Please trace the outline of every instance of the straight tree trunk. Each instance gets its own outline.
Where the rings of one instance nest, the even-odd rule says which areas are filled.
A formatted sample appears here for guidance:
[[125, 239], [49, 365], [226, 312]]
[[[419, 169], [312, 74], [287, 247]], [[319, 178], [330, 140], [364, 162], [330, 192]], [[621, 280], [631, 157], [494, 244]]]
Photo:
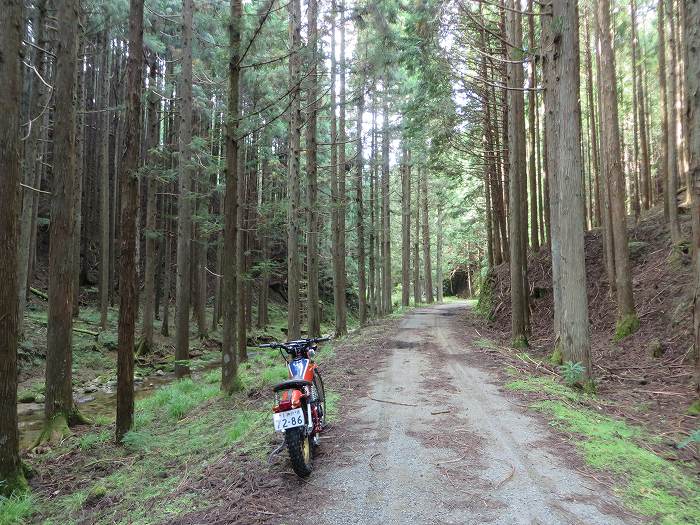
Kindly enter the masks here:
[[443, 303], [443, 270], [442, 266], [443, 252], [443, 204], [441, 200], [437, 206], [437, 211], [436, 256], [436, 267], [437, 303]]
[[130, 0], [129, 25], [129, 56], [127, 66], [127, 93], [125, 147], [122, 163], [120, 226], [121, 247], [119, 260], [120, 272], [120, 300], [118, 332], [117, 395], [116, 439], [119, 444], [133, 425], [134, 399], [134, 383], [133, 385], [135, 327], [138, 310], [138, 297], [137, 293], [138, 279], [136, 260], [136, 245], [138, 241], [136, 219], [138, 215], [138, 177], [142, 122], [141, 111], [141, 93], [143, 82], [143, 16], [144, 4], [143, 0]]
[[594, 219], [593, 223], [595, 226], [602, 224], [602, 213], [600, 184], [599, 180], [600, 172], [600, 159], [598, 145], [598, 138], [596, 116], [596, 106], [594, 102], [593, 83], [593, 73], [591, 51], [591, 41], [589, 23], [589, 17], [585, 16], [585, 35], [586, 40], [585, 45], [586, 89], [588, 109], [590, 120], [589, 128], [590, 134], [590, 141], [592, 152], [592, 159], [589, 168], [593, 173], [594, 185], [593, 192], [595, 196], [594, 201], [595, 202], [593, 215]]
[[357, 134], [355, 196], [357, 236], [358, 278], [358, 314], [360, 326], [364, 326], [367, 322], [367, 294], [365, 260], [366, 260], [365, 245], [364, 218], [363, 175], [364, 161], [363, 156], [362, 137], [363, 127], [362, 125], [364, 113], [364, 92], [365, 80], [363, 75], [360, 85], [360, 90], [357, 111]]
[[83, 181], [85, 177], [85, 164], [84, 160], [85, 140], [85, 127], [86, 91], [85, 87], [86, 81], [86, 71], [87, 66], [85, 58], [85, 36], [81, 33], [79, 43], [79, 57], [77, 76], [77, 107], [75, 139], [76, 143], [76, 186], [73, 209], [76, 234], [72, 240], [73, 244], [73, 270], [75, 274], [73, 281], [73, 295], [72, 314], [74, 318], [78, 318], [79, 312], [80, 290], [81, 258], [82, 221], [83, 193]]
[[[339, 6], [340, 10], [340, 33], [339, 88], [338, 144], [338, 162], [339, 166], [338, 173], [338, 241], [339, 286], [341, 294], [345, 299], [347, 284], [346, 253], [346, 228], [347, 196], [346, 183], [348, 168], [346, 157], [347, 132], [346, 127], [346, 58], [346, 23], [345, 0], [340, 0]], [[340, 333], [347, 334], [347, 310], [345, 306], [342, 310], [342, 317], [340, 321]]]
[[391, 275], [391, 241], [390, 236], [391, 232], [390, 221], [390, 183], [389, 179], [390, 175], [390, 163], [389, 154], [391, 137], [389, 125], [388, 80], [388, 71], [385, 67], [383, 86], [383, 114], [382, 147], [382, 171], [381, 182], [382, 204], [381, 219], [382, 217], [382, 261], [383, 291], [382, 295], [383, 311], [385, 315], [391, 313], [393, 309], [392, 300], [392, 295], [393, 283]]
[[[0, 106], [0, 112], [3, 116], [3, 124], [0, 128], [0, 245], [6, 254], [15, 254], [18, 248], [20, 228], [18, 220], [22, 203], [20, 187], [21, 180], [20, 147], [20, 120], [22, 73], [20, 66], [22, 58], [22, 9], [23, 4], [18, 0], [3, 0], [1, 4], [3, 15], [0, 19]], [[18, 267], [19, 260], [15, 257], [9, 257], [0, 267], [0, 280], [3, 284], [0, 288], [0, 443], [0, 495], [5, 496], [26, 490], [27, 486], [19, 454], [19, 441], [17, 407], [17, 349], [19, 334], [19, 304], [17, 300], [20, 285]]]
[[[249, 203], [247, 199], [249, 181], [247, 175], [247, 158], [248, 147], [243, 138], [243, 148], [239, 149], [237, 162], [239, 178], [237, 186], [237, 197], [238, 201], [237, 216], [238, 227], [236, 261], [238, 278], [237, 297], [236, 301], [238, 305], [236, 343], [239, 365], [247, 359], [247, 336], [246, 313], [248, 306], [246, 264], [247, 241], [248, 241], [246, 220]], [[243, 91], [243, 84], [239, 82], [240, 100], [244, 102]], [[243, 119], [245, 103], [241, 101], [241, 117]]]
[[[652, 188], [650, 170], [649, 150], [645, 104], [643, 76], [644, 68], [638, 67], [635, 62], [634, 68], [639, 70], [636, 76], [637, 78], [636, 94], [638, 117], [640, 148], [639, 169], [641, 189], [641, 203], [644, 210], [648, 210], [651, 206], [652, 196]], [[640, 56], [639, 49], [639, 42], [636, 25], [637, 11], [636, 0], [631, 0], [631, 12], [633, 35], [633, 47], [634, 51], [633, 55]], [[641, 63], [645, 62], [644, 51], [642, 48], [641, 53]]]
[[420, 177], [420, 191], [422, 199], [422, 238], [424, 269], [424, 274], [426, 297], [426, 302], [431, 305], [434, 301], [434, 295], [433, 291], [430, 237], [429, 224], [428, 187], [427, 181], [428, 177], [427, 169], [423, 168]]
[[[531, 89], [528, 93], [528, 121], [529, 143], [528, 174], [530, 193], [530, 245], [535, 252], [539, 250], [540, 241], [539, 243], [537, 183], [536, 144], [536, 129], [535, 125], [536, 99], [536, 62], [531, 60], [529, 66], [529, 85]], [[531, 50], [535, 50], [535, 30], [533, 0], [528, 0], [528, 12], [529, 46]]]
[[110, 157], [109, 153], [110, 139], [110, 113], [107, 109], [110, 104], [110, 59], [109, 32], [105, 30], [102, 37], [103, 52], [102, 63], [102, 70], [100, 76], [102, 99], [105, 106], [101, 115], [100, 138], [99, 186], [100, 190], [100, 267], [100, 325], [102, 330], [106, 330], [109, 300], [110, 230]]
[[371, 155], [370, 168], [370, 195], [369, 199], [370, 217], [369, 244], [369, 276], [368, 280], [370, 316], [376, 317], [378, 312], [377, 303], [377, 283], [375, 250], [376, 226], [376, 199], [377, 191], [375, 178], [376, 170], [377, 151], [376, 130], [376, 81], [372, 91]]
[[422, 289], [420, 277], [420, 269], [421, 265], [419, 248], [420, 242], [420, 169], [416, 169], [417, 180], [415, 185], [416, 189], [416, 199], [414, 208], [415, 210], [415, 215], [414, 219], [415, 229], [413, 240], [413, 276], [414, 298], [414, 305], [416, 306], [422, 303]]
[[183, 0], [182, 49], [182, 56], [179, 95], [181, 100], [178, 148], [179, 154], [179, 185], [177, 235], [176, 313], [175, 328], [175, 371], [177, 378], [189, 375], [189, 368], [186, 363], [189, 359], [189, 339], [190, 333], [189, 316], [191, 301], [191, 250], [192, 228], [191, 193], [192, 179], [191, 154], [193, 101], [192, 88], [192, 59], [193, 17], [194, 7], [193, 0]]
[[222, 367], [221, 389], [230, 395], [237, 387], [237, 377], [238, 359], [236, 349], [237, 317], [237, 292], [238, 282], [236, 257], [238, 228], [237, 217], [238, 213], [237, 188], [239, 179], [238, 162], [240, 139], [237, 134], [240, 114], [239, 101], [239, 88], [241, 73], [240, 62], [241, 50], [242, 0], [231, 0], [230, 7], [229, 37], [230, 41], [228, 116], [226, 123], [226, 185], [224, 205], [223, 264], [222, 263], [223, 279], [222, 306], [223, 310]]
[[300, 111], [300, 90], [299, 86], [301, 54], [301, 38], [300, 33], [301, 13], [300, 0], [290, 0], [288, 5], [289, 17], [289, 34], [291, 53], [289, 60], [290, 105], [289, 118], [288, 190], [289, 205], [288, 218], [288, 240], [287, 247], [288, 285], [288, 326], [287, 337], [291, 340], [298, 339], [301, 333], [300, 320], [300, 292], [301, 266], [299, 256], [299, 239], [301, 234], [300, 221], [300, 168], [299, 163], [301, 118]]
[[402, 306], [405, 307], [409, 306], [410, 300], [410, 266], [411, 242], [410, 238], [411, 206], [411, 196], [410, 179], [411, 175], [410, 166], [410, 151], [404, 148], [401, 170], [402, 194], [401, 192], [402, 214]]
[[[523, 236], [526, 235], [527, 225], [523, 223], [522, 209], [526, 177], [525, 164], [524, 96], [522, 91], [517, 91], [524, 86], [524, 73], [522, 64], [517, 62], [517, 53], [513, 49], [507, 54], [515, 63], [507, 63], [508, 146], [510, 253], [512, 331], [512, 342], [515, 347], [527, 346], [526, 329], [526, 291], [524, 287], [524, 276], [525, 254], [523, 248]], [[511, 9], [506, 13], [506, 33], [508, 41], [519, 45], [522, 41], [522, 31], [521, 18], [515, 0], [511, 0], [510, 5]]]
[[687, 100], [688, 148], [689, 158], [689, 180], [692, 181], [693, 211], [694, 281], [694, 341], [695, 369], [694, 378], [696, 398], [694, 406], [698, 406], [700, 402], [697, 398], [700, 394], [700, 3], [696, 0], [688, 0], [685, 6], [685, 52], [687, 56], [686, 78]]
[[636, 314], [632, 289], [632, 284], [627, 235], [627, 227], [624, 204], [625, 200], [624, 178], [621, 163], [619, 129], [618, 125], [617, 86], [610, 20], [610, 5], [608, 0], [597, 0], [597, 30], [599, 42], [599, 53], [601, 76], [602, 119], [601, 124], [602, 154], [605, 158], [605, 165], [608, 176], [612, 230], [614, 245], [615, 269], [615, 284], [618, 313], [618, 334], [630, 333], [635, 330], [639, 322]]
[[679, 150], [677, 128], [679, 117], [677, 65], [677, 58], [675, 41], [676, 35], [673, 19], [673, 0], [668, 0], [669, 14], [669, 20], [671, 28], [668, 41], [670, 58], [669, 66], [667, 71], [669, 83], [667, 107], [670, 107], [668, 126], [667, 161], [667, 182], [666, 186], [667, 192], [666, 196], [669, 213], [669, 228], [673, 245], [681, 242], [682, 238], [679, 223], [678, 214], [677, 195], [679, 176]]
[[666, 53], [665, 20], [664, 12], [665, 4], [665, 0], [658, 0], [657, 11], [657, 49], [659, 84], [659, 110], [661, 121], [659, 142], [660, 152], [657, 173], [657, 187], [660, 187], [664, 205], [664, 215], [667, 221], [670, 225], [670, 211], [668, 193], [668, 166], [669, 162], [668, 158], [669, 136], [669, 119], [667, 102], [668, 98], [667, 91]]
[[76, 421], [76, 412], [72, 395], [72, 336], [73, 282], [75, 278], [73, 240], [75, 235], [74, 196], [77, 188], [76, 171], [75, 129], [76, 113], [76, 75], [78, 64], [78, 33], [75, 29], [79, 21], [79, 3], [75, 0], [59, 0], [55, 5], [58, 21], [56, 39], [54, 96], [56, 103], [53, 122], [62, 124], [54, 126], [53, 137], [53, 183], [51, 199], [49, 266], [48, 321], [45, 396], [45, 427], [40, 440], [60, 438], [69, 432], [67, 427]]
[[307, 90], [307, 99], [308, 103], [307, 114], [306, 142], [307, 164], [307, 192], [308, 196], [307, 225], [308, 229], [307, 252], [308, 276], [308, 337], [319, 337], [321, 333], [321, 316], [319, 304], [319, 236], [320, 224], [318, 210], [317, 150], [317, 62], [318, 32], [317, 25], [318, 9], [317, 0], [309, 0], [307, 13], [309, 52], [308, 56], [310, 72]]
[[[29, 269], [32, 265], [30, 261], [31, 243], [35, 229], [35, 202], [39, 202], [37, 193], [25, 188], [22, 192], [20, 234], [18, 252], [18, 275], [17, 279], [19, 284], [18, 295], [19, 308], [18, 313], [18, 337], [23, 338], [24, 313], [25, 313], [28, 283], [30, 276]], [[41, 147], [38, 142], [42, 126], [40, 120], [32, 124], [25, 142], [24, 161], [24, 183], [35, 188], [39, 188], [41, 181], [42, 166], [40, 153]], [[47, 49], [46, 23], [47, 15], [47, 0], [40, 0], [35, 6], [37, 13], [34, 23], [35, 38], [40, 49], [35, 50], [35, 61], [43, 78], [48, 79], [49, 63], [49, 58], [41, 49]], [[38, 118], [41, 112], [47, 103], [48, 91], [42, 82], [32, 75], [31, 82], [30, 118]]]
[[148, 127], [146, 145], [148, 165], [146, 217], [145, 240], [144, 302], [143, 327], [143, 340], [147, 349], [151, 349], [153, 345], [155, 306], [155, 287], [157, 202], [156, 197], [156, 160], [151, 150], [157, 148], [159, 143], [160, 129], [158, 114], [157, 77], [157, 58], [154, 53], [149, 69], [149, 91], [147, 103], [147, 123]]
[[554, 40], [555, 44], [551, 54], [551, 69], [555, 74], [546, 88], [555, 92], [548, 94], [548, 101], [556, 98], [555, 109], [559, 122], [557, 148], [553, 153], [558, 172], [549, 191], [556, 194], [553, 205], [560, 207], [557, 213], [558, 223], [552, 234], [560, 237], [551, 243], [558, 245], [561, 262], [557, 265], [560, 273], [558, 281], [559, 293], [555, 293], [555, 308], [560, 310], [556, 335], [564, 361], [582, 363], [585, 369], [583, 380], [590, 380], [592, 373], [585, 266], [584, 235], [585, 218], [583, 212], [584, 190], [582, 180], [581, 135], [581, 121], [579, 99], [580, 73], [579, 64], [579, 26], [577, 2], [573, 0], [553, 1], [553, 20], [561, 21], [559, 27], [552, 29], [556, 34]]

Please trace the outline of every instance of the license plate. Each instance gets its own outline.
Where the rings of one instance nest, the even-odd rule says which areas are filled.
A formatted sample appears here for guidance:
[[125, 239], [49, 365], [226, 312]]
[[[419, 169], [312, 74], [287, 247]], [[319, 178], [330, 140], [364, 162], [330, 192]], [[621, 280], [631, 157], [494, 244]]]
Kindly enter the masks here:
[[300, 408], [292, 410], [273, 414], [273, 419], [275, 430], [282, 432], [288, 429], [306, 425], [305, 424], [303, 410]]

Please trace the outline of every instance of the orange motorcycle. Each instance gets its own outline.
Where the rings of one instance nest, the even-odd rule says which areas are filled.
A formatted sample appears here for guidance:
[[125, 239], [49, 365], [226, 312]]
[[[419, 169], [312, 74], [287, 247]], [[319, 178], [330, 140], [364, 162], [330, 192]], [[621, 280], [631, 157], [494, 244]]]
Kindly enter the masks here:
[[318, 343], [329, 340], [329, 337], [296, 340], [283, 343], [277, 342], [259, 345], [262, 348], [272, 348], [279, 349], [280, 353], [287, 363], [289, 378], [274, 387], [275, 400], [273, 408], [273, 420], [275, 431], [284, 433], [285, 444], [288, 450], [294, 472], [301, 477], [308, 477], [312, 470], [312, 458], [313, 450], [320, 445], [320, 435], [325, 427], [326, 406], [324, 385], [317, 365], [314, 361]]

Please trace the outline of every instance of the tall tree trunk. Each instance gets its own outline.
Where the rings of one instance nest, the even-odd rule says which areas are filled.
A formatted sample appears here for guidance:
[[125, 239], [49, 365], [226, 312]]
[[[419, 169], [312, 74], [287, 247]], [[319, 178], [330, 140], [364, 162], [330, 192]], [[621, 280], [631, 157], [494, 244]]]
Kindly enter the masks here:
[[665, 4], [665, 0], [658, 0], [657, 11], [657, 50], [659, 85], [659, 111], [661, 119], [660, 136], [658, 140], [660, 148], [660, 152], [657, 171], [657, 185], [663, 197], [664, 209], [664, 215], [667, 221], [670, 221], [670, 214], [668, 192], [668, 150], [670, 137], [669, 136], [669, 119], [667, 102], [668, 98], [667, 91], [666, 53], [665, 20], [664, 12]]
[[230, 42], [228, 116], [226, 123], [226, 185], [224, 205], [223, 266], [223, 281], [222, 304], [223, 309], [222, 374], [221, 389], [227, 393], [232, 393], [237, 385], [237, 375], [238, 361], [236, 349], [237, 317], [237, 291], [238, 281], [236, 256], [237, 250], [238, 212], [237, 189], [239, 177], [238, 167], [239, 145], [238, 128], [240, 111], [239, 104], [239, 86], [241, 74], [240, 62], [241, 50], [242, 0], [231, 0], [230, 9], [229, 36]]
[[426, 302], [431, 305], [434, 301], [434, 295], [433, 291], [430, 237], [429, 222], [428, 189], [428, 185], [427, 181], [428, 177], [427, 169], [423, 168], [420, 177], [420, 189], [422, 200], [422, 238], [424, 269], [424, 274], [426, 297]]
[[559, 120], [557, 148], [552, 153], [556, 158], [557, 173], [550, 189], [551, 195], [556, 194], [552, 205], [560, 207], [556, 214], [558, 225], [554, 228], [552, 244], [559, 246], [558, 254], [562, 261], [557, 266], [560, 273], [557, 282], [559, 293], [555, 293], [555, 309], [559, 310], [556, 336], [564, 361], [582, 363], [585, 369], [584, 379], [589, 380], [592, 374], [585, 267], [584, 234], [585, 218], [583, 212], [584, 190], [582, 180], [581, 135], [581, 120], [579, 100], [580, 73], [579, 66], [579, 28], [577, 2], [573, 0], [552, 1], [553, 11], [549, 23], [553, 25], [555, 20], [560, 22], [558, 26], [552, 29], [554, 46], [551, 52], [551, 72], [555, 73], [548, 84], [547, 101], [554, 100], [555, 118]]
[[308, 56], [310, 73], [307, 89], [307, 117], [306, 140], [307, 164], [307, 187], [308, 201], [307, 220], [308, 234], [307, 247], [308, 281], [308, 337], [319, 337], [321, 320], [319, 302], [319, 235], [320, 225], [318, 209], [317, 152], [317, 64], [318, 32], [317, 25], [318, 9], [317, 0], [309, 0], [307, 13], [309, 52]]
[[[239, 149], [237, 162], [239, 178], [237, 186], [237, 197], [238, 201], [237, 216], [238, 227], [236, 261], [238, 278], [237, 297], [236, 301], [238, 305], [236, 342], [238, 362], [242, 364], [247, 358], [247, 336], [246, 313], [248, 306], [247, 287], [248, 283], [246, 262], [247, 240], [248, 242], [246, 218], [249, 204], [247, 198], [249, 181], [247, 176], [247, 153], [249, 148], [243, 139], [243, 148]], [[245, 116], [243, 90], [243, 84], [239, 84], [241, 107], [241, 117]]]
[[414, 300], [414, 305], [416, 306], [422, 302], [422, 289], [420, 277], [420, 267], [421, 267], [419, 246], [420, 242], [420, 169], [415, 169], [417, 180], [415, 186], [416, 199], [414, 208], [415, 212], [414, 220], [415, 228], [413, 244], [413, 278]]
[[668, 0], [669, 14], [669, 20], [671, 28], [668, 41], [670, 58], [668, 70], [669, 85], [667, 107], [670, 107], [668, 125], [667, 162], [667, 193], [666, 197], [669, 214], [669, 227], [673, 244], [677, 244], [682, 240], [678, 216], [677, 195], [679, 176], [679, 151], [677, 130], [679, 115], [678, 95], [677, 58], [675, 41], [676, 35], [673, 19], [673, 0]]
[[370, 187], [369, 207], [370, 211], [369, 250], [369, 276], [368, 280], [369, 298], [369, 308], [371, 317], [376, 317], [377, 313], [377, 300], [378, 294], [376, 293], [377, 283], [375, 250], [376, 226], [376, 199], [377, 191], [375, 179], [377, 154], [376, 127], [376, 81], [372, 91], [372, 113], [371, 136]]
[[620, 144], [618, 121], [617, 88], [610, 19], [610, 5], [608, 0], [597, 0], [597, 32], [599, 41], [601, 80], [602, 119], [601, 124], [602, 153], [605, 158], [605, 164], [609, 183], [610, 205], [615, 264], [615, 284], [618, 312], [618, 334], [628, 333], [635, 330], [638, 325], [633, 296], [625, 211], [624, 205], [625, 199], [624, 178], [621, 165]]
[[594, 102], [593, 83], [593, 74], [591, 50], [591, 40], [589, 24], [589, 16], [586, 14], [584, 23], [585, 27], [585, 56], [586, 78], [586, 88], [588, 111], [590, 119], [589, 128], [592, 153], [592, 159], [590, 163], [589, 169], [593, 172], [594, 184], [593, 192], [595, 196], [594, 215], [593, 224], [597, 226], [602, 223], [602, 213], [600, 184], [599, 180], [600, 172], [600, 159], [598, 145], [598, 138], [596, 118], [596, 106]]
[[119, 258], [120, 272], [120, 301], [118, 331], [117, 398], [116, 439], [119, 443], [133, 425], [134, 399], [133, 379], [135, 326], [138, 310], [138, 297], [137, 293], [138, 277], [136, 262], [136, 245], [138, 241], [136, 221], [138, 214], [138, 177], [142, 122], [141, 111], [141, 91], [143, 83], [143, 0], [130, 0], [129, 27], [129, 56], [127, 66], [127, 94], [125, 148], [122, 163], [120, 226], [121, 249]]
[[331, 147], [331, 171], [330, 175], [331, 189], [331, 244], [333, 271], [333, 282], [335, 325], [335, 333], [336, 337], [347, 333], [342, 322], [346, 317], [346, 308], [345, 291], [341, 284], [341, 260], [343, 256], [339, 250], [339, 239], [340, 235], [339, 222], [340, 198], [338, 184], [338, 139], [336, 109], [336, 80], [337, 68], [336, 59], [335, 28], [336, 4], [333, 0], [331, 11], [331, 58], [330, 121]]
[[401, 192], [402, 215], [402, 306], [405, 307], [409, 306], [410, 300], [410, 266], [411, 242], [410, 238], [411, 206], [411, 196], [410, 179], [411, 175], [410, 164], [410, 150], [404, 148], [401, 170], [402, 194]]
[[189, 316], [191, 301], [191, 250], [192, 228], [191, 193], [192, 179], [191, 154], [193, 102], [192, 88], [193, 4], [193, 0], [183, 0], [182, 51], [179, 96], [181, 100], [178, 148], [179, 154], [179, 185], [177, 235], [176, 313], [175, 328], [175, 371], [177, 378], [189, 375], [189, 367], [185, 364], [189, 358], [189, 337], [190, 333]]
[[442, 266], [443, 262], [443, 204], [441, 200], [437, 206], [437, 221], [436, 244], [436, 270], [437, 302], [442, 304], [443, 300], [443, 270]]
[[[0, 19], [0, 106], [0, 112], [3, 116], [3, 124], [0, 128], [0, 245], [7, 254], [16, 254], [19, 241], [19, 219], [21, 205], [20, 120], [22, 73], [20, 66], [22, 58], [22, 3], [18, 0], [5, 0], [1, 3], [3, 15]], [[0, 280], [3, 284], [0, 288], [0, 442], [0, 495], [6, 496], [25, 490], [27, 486], [19, 454], [19, 442], [17, 408], [17, 347], [19, 335], [19, 304], [17, 300], [20, 285], [18, 267], [19, 260], [15, 257], [9, 257], [0, 267]], [[59, 14], [60, 22], [65, 18]]]
[[289, 34], [291, 53], [289, 60], [290, 108], [289, 113], [288, 192], [289, 203], [288, 224], [287, 262], [288, 268], [288, 330], [287, 335], [290, 340], [298, 339], [301, 333], [300, 320], [300, 292], [301, 266], [299, 256], [299, 238], [301, 233], [300, 222], [300, 173], [299, 164], [301, 119], [300, 110], [300, 90], [299, 86], [301, 54], [301, 38], [300, 33], [301, 13], [300, 0], [290, 0], [288, 5], [289, 17]]
[[[536, 132], [535, 122], [536, 102], [536, 64], [535, 60], [531, 60], [529, 64], [529, 85], [531, 89], [528, 93], [528, 121], [529, 143], [528, 174], [530, 194], [530, 245], [534, 251], [538, 251], [540, 243], [539, 240], [537, 196]], [[533, 0], [528, 0], [528, 12], [529, 46], [531, 50], [535, 50], [535, 30]]]
[[[18, 251], [18, 300], [19, 304], [18, 317], [18, 334], [22, 339], [28, 281], [30, 277], [29, 270], [30, 266], [31, 242], [35, 228], [35, 201], [38, 202], [38, 194], [26, 188], [22, 192], [20, 232]], [[32, 79], [29, 118], [38, 120], [32, 124], [25, 142], [24, 161], [24, 184], [38, 189], [41, 184], [42, 165], [41, 160], [39, 138], [42, 126], [41, 113], [47, 102], [48, 91], [42, 82], [32, 75]], [[38, 70], [44, 79], [48, 79], [49, 63], [50, 59], [41, 49], [47, 49], [46, 25], [47, 13], [47, 0], [40, 0], [35, 7], [37, 11], [33, 29], [37, 43], [34, 62], [38, 65]]]
[[363, 177], [364, 160], [363, 155], [362, 139], [364, 108], [364, 95], [365, 79], [363, 75], [360, 85], [360, 90], [357, 111], [357, 134], [355, 196], [357, 239], [358, 287], [358, 312], [359, 322], [361, 326], [365, 325], [367, 321], [366, 273], [365, 264], [366, 257], [365, 248], [364, 216]]
[[393, 309], [392, 298], [393, 283], [391, 273], [391, 241], [390, 212], [390, 163], [389, 154], [391, 138], [389, 124], [388, 79], [388, 70], [385, 66], [383, 82], [383, 114], [382, 147], [382, 171], [381, 182], [382, 204], [381, 219], [382, 217], [382, 253], [383, 297], [382, 301], [383, 305], [383, 312], [385, 315], [391, 313]]
[[83, 193], [83, 181], [85, 174], [84, 152], [85, 148], [85, 127], [86, 91], [85, 87], [86, 81], [86, 70], [87, 66], [85, 58], [85, 36], [81, 33], [79, 43], [79, 60], [76, 80], [77, 86], [77, 107], [75, 139], [76, 143], [76, 188], [73, 196], [74, 200], [73, 209], [76, 235], [72, 238], [73, 248], [73, 271], [75, 275], [73, 279], [73, 289], [72, 316], [77, 319], [79, 312], [80, 288], [81, 260], [81, 248]]
[[[526, 290], [524, 286], [524, 276], [525, 254], [523, 248], [523, 238], [526, 234], [527, 226], [523, 221], [522, 207], [526, 177], [525, 164], [524, 95], [520, 90], [524, 84], [524, 73], [522, 65], [518, 60], [516, 50], [510, 50], [508, 55], [513, 63], [507, 63], [508, 139], [509, 185], [510, 267], [511, 283], [512, 341], [515, 347], [527, 345], [526, 330]], [[506, 13], [507, 22], [506, 27], [507, 40], [519, 46], [522, 41], [521, 15], [517, 11], [516, 0], [511, 0], [510, 5], [511, 9]]]
[[[339, 85], [338, 147], [338, 162], [339, 166], [338, 173], [338, 244], [339, 256], [338, 260], [339, 268], [338, 276], [340, 291], [344, 299], [346, 293], [347, 283], [346, 254], [346, 228], [347, 196], [346, 183], [348, 168], [346, 157], [346, 144], [347, 140], [346, 117], [346, 21], [345, 0], [340, 0], [339, 4], [340, 12], [340, 34]], [[347, 309], [343, 308], [340, 323], [340, 333], [347, 333]]]
[[148, 127], [146, 144], [148, 167], [146, 217], [145, 240], [144, 302], [143, 327], [143, 339], [147, 349], [153, 348], [155, 306], [155, 279], [156, 253], [156, 222], [157, 218], [156, 183], [157, 172], [155, 156], [150, 152], [159, 146], [160, 129], [158, 113], [157, 78], [157, 57], [154, 53], [149, 68], [149, 85], [147, 123]]
[[[643, 80], [644, 67], [637, 67], [637, 60], [635, 60], [634, 68], [637, 72], [635, 76], [637, 77], [636, 94], [641, 155], [639, 159], [639, 169], [641, 189], [642, 207], [646, 210], [651, 207], [652, 194], [648, 142], [647, 123], [645, 107], [644, 85]], [[643, 48], [639, 53], [639, 42], [636, 25], [637, 13], [636, 0], [631, 0], [631, 21], [633, 32], [633, 55], [640, 58], [643, 65], [645, 59]]]
[[110, 230], [110, 159], [109, 150], [111, 121], [110, 113], [107, 109], [110, 104], [110, 59], [109, 32], [105, 30], [102, 37], [103, 52], [101, 76], [100, 76], [102, 99], [105, 106], [101, 115], [100, 138], [99, 186], [100, 190], [100, 281], [100, 325], [102, 330], [106, 330], [109, 301]]
[[693, 225], [694, 271], [694, 337], [695, 371], [694, 378], [696, 397], [695, 406], [699, 405], [698, 395], [700, 395], [700, 3], [696, 0], [686, 1], [685, 22], [685, 51], [687, 55], [686, 81], [687, 97], [687, 111], [689, 167], [689, 178], [692, 183], [693, 205]]
[[77, 187], [76, 174], [75, 128], [76, 114], [76, 80], [78, 44], [78, 34], [75, 29], [79, 21], [79, 6], [76, 0], [60, 0], [55, 6], [58, 18], [54, 91], [55, 100], [54, 123], [62, 123], [53, 128], [53, 182], [51, 205], [49, 264], [49, 286], [45, 405], [45, 428], [41, 439], [52, 439], [67, 434], [67, 426], [75, 422], [75, 410], [72, 394], [72, 322], [74, 267], [73, 239], [75, 235], [74, 196]]

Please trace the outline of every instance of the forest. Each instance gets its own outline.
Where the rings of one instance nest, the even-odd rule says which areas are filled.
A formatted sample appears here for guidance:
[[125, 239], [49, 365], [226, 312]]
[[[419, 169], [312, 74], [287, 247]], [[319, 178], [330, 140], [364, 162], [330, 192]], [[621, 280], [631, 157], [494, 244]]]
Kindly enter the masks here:
[[[580, 495], [578, 482], [595, 484], [602, 499], [585, 512], [574, 506], [550, 522], [505, 493], [487, 510], [487, 488], [437, 505], [446, 523], [700, 523], [700, 2], [694, 0], [0, 0], [0, 243], [5, 262], [0, 265], [0, 523], [295, 523], [311, 516], [319, 523], [432, 523], [435, 516], [392, 514], [392, 508], [471, 484], [464, 473], [483, 469], [492, 492], [537, 489], [565, 501], [566, 496], [525, 473], [525, 449], [550, 450], [561, 459], [559, 484]], [[331, 336], [316, 352], [325, 373], [323, 401], [329, 424], [310, 481], [293, 479], [271, 424], [272, 387], [291, 375], [277, 351], [259, 344]], [[468, 417], [492, 418], [505, 401], [519, 403], [543, 435], [503, 438], [504, 433]], [[347, 507], [351, 492], [333, 492], [354, 476], [375, 491], [380, 479], [399, 488], [405, 475], [418, 493], [381, 492], [386, 509], [370, 498]], [[419, 449], [413, 461], [382, 431], [399, 432]], [[355, 410], [382, 428], [369, 443]], [[325, 501], [320, 509], [290, 510], [304, 503], [303, 490]], [[484, 463], [495, 440], [514, 455]], [[511, 466], [493, 482], [489, 473], [499, 461]], [[425, 437], [434, 424], [445, 439]], [[440, 401], [425, 416], [419, 404]], [[414, 377], [413, 365], [426, 367], [425, 377]], [[365, 462], [361, 475], [350, 467], [353, 461]]]

